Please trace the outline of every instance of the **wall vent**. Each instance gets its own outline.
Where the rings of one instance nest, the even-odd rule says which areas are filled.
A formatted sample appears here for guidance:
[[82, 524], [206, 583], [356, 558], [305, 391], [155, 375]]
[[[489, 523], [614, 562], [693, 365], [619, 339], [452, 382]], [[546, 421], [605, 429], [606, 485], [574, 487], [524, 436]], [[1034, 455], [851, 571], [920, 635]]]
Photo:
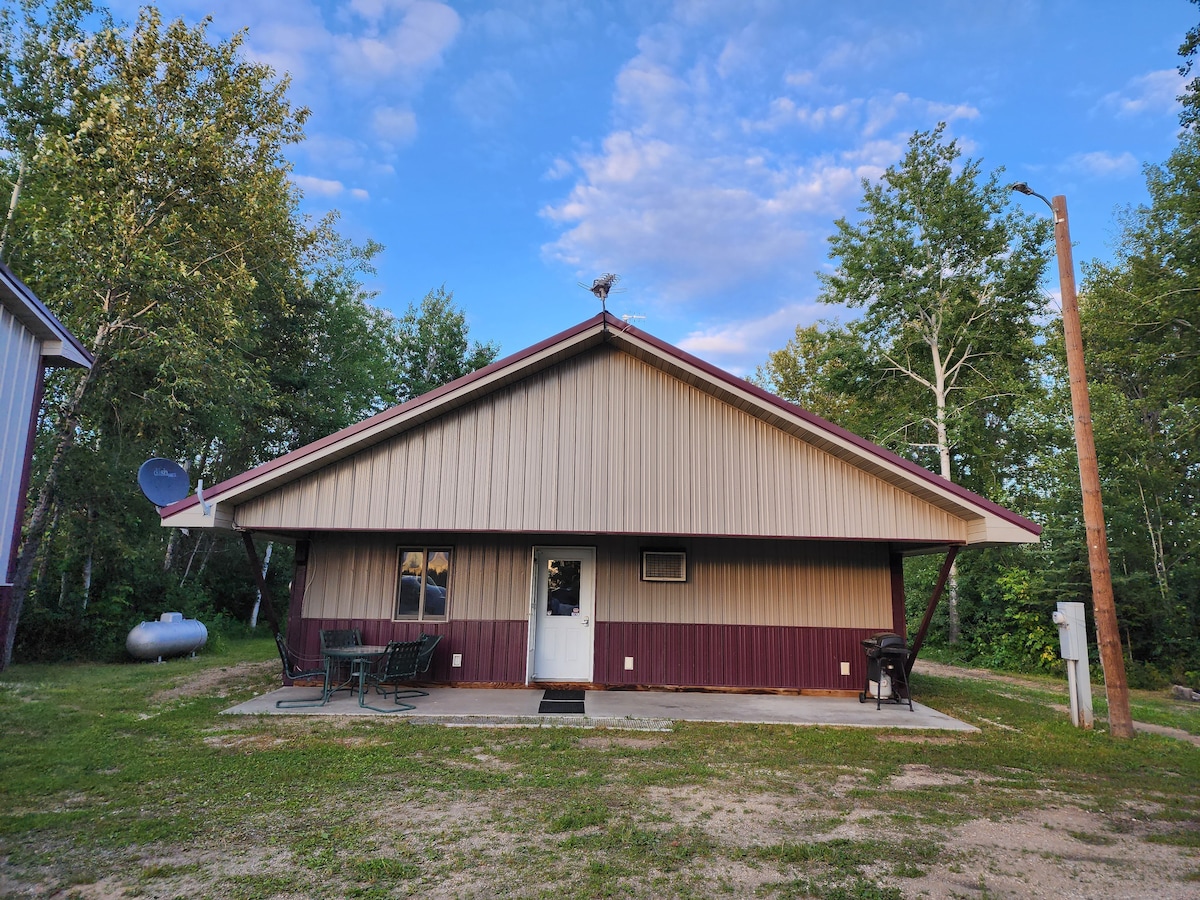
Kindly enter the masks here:
[[653, 551], [648, 550], [642, 552], [642, 581], [686, 582], [686, 553], [682, 551]]

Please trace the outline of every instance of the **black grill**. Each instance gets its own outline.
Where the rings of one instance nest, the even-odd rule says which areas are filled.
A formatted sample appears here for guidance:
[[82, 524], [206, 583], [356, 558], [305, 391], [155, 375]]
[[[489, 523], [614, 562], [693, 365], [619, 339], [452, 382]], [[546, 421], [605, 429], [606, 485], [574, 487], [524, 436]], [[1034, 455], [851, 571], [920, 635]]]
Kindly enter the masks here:
[[884, 632], [873, 635], [861, 641], [867, 661], [866, 682], [859, 698], [861, 703], [873, 696], [877, 702], [877, 709], [885, 702], [900, 704], [907, 702], [911, 712], [913, 708], [907, 676], [907, 665], [910, 653], [904, 638], [900, 634]]

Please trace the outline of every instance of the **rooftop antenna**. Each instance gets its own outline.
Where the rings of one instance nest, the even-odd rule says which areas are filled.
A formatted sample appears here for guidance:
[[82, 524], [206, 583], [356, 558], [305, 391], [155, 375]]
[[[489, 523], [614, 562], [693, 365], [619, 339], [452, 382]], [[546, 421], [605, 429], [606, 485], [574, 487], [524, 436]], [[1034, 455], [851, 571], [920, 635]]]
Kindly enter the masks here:
[[606, 312], [606, 302], [608, 295], [620, 278], [618, 274], [606, 273], [594, 280], [590, 288], [581, 283], [581, 286], [593, 293], [602, 302], [602, 310]]
[[626, 330], [632, 326], [632, 322], [636, 320], [643, 320], [647, 317], [643, 315], [637, 314], [623, 314], [620, 318], [625, 322]]

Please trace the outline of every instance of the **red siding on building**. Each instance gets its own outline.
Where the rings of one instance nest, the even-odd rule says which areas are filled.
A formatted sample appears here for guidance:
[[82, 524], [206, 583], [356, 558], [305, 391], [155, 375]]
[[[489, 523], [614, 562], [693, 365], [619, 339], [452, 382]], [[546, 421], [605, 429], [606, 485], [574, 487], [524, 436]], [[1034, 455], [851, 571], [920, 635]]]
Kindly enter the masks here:
[[[305, 619], [298, 620], [298, 634], [291, 636], [289, 642], [294, 652], [301, 653], [306, 661], [320, 661], [320, 630], [326, 629], [359, 628], [365, 644], [385, 645], [391, 640], [415, 640], [422, 632], [444, 635], [436, 651], [429, 679], [433, 682], [524, 684], [526, 673], [528, 627], [526, 621], [459, 620], [446, 622], [398, 622], [364, 619]], [[463, 654], [462, 667], [451, 668], [451, 656], [459, 653]]]
[[[627, 685], [808, 689], [813, 690], [861, 690], [865, 675], [865, 658], [860, 641], [875, 630], [799, 627], [727, 625], [608, 623], [597, 623], [595, 655], [595, 682], [612, 686]], [[850, 676], [840, 676], [840, 662], [851, 662]], [[626, 656], [634, 658], [633, 671], [623, 669]]]
[[[676, 624], [600, 623], [596, 627], [594, 683], [612, 687], [635, 686], [723, 687], [861, 691], [865, 675], [865, 660], [860, 641], [873, 630], [767, 626], [737, 626]], [[443, 683], [523, 684], [526, 676], [527, 623], [523, 621], [454, 621], [446, 623], [396, 623], [371, 620], [305, 619], [293, 647], [309, 659], [319, 659], [319, 630], [337, 628], [360, 628], [365, 644], [385, 644], [390, 640], [414, 640], [422, 631], [444, 634], [428, 680]], [[463, 667], [451, 669], [451, 655], [463, 653]], [[840, 675], [840, 662], [851, 662], [851, 675]], [[634, 670], [624, 670], [625, 656], [634, 657]]]

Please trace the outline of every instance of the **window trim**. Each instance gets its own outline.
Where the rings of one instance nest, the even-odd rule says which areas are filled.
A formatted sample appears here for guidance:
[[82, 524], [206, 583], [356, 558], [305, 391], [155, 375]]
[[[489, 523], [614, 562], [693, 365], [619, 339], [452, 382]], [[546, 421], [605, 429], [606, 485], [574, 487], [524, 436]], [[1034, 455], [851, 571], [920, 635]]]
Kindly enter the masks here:
[[[455, 549], [453, 545], [431, 545], [397, 544], [395, 557], [396, 564], [392, 611], [392, 622], [446, 622], [450, 620], [451, 589], [454, 577], [453, 573], [454, 567]], [[430, 556], [440, 552], [446, 553], [448, 558], [445, 604], [445, 613], [435, 616], [428, 616], [425, 611], [426, 591]], [[422, 553], [422, 571], [420, 592], [416, 616], [401, 616], [399, 608], [403, 571], [403, 561], [405, 553]]]

